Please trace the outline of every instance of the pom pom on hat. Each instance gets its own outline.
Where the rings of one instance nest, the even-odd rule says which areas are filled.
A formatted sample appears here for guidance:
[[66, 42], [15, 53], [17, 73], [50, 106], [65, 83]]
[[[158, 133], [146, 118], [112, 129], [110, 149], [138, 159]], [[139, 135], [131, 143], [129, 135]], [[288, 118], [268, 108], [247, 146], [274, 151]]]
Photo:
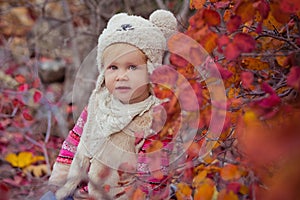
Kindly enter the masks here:
[[149, 20], [151, 22], [157, 26], [163, 32], [164, 36], [168, 39], [177, 29], [177, 21], [173, 14], [169, 11], [163, 10], [156, 10], [150, 15]]

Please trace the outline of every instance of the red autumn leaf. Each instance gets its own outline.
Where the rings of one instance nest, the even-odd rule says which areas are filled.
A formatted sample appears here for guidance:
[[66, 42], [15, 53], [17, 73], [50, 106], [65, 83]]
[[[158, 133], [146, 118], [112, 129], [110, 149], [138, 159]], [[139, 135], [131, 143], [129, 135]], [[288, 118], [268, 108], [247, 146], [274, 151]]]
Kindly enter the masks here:
[[253, 82], [254, 78], [254, 77], [252, 72], [242, 72], [241, 75], [242, 86], [247, 89], [249, 89]]
[[231, 33], [237, 30], [238, 30], [238, 29], [240, 26], [242, 21], [240, 16], [235, 15], [233, 16], [232, 16], [228, 22], [227, 21], [226, 27], [229, 33]]
[[293, 87], [298, 90], [300, 90], [300, 67], [296, 66], [295, 66], [291, 68], [289, 73], [287, 77], [287, 84], [292, 87]]
[[268, 2], [265, 0], [260, 0], [259, 3], [256, 8], [257, 8], [262, 18], [262, 20], [266, 19], [268, 16], [270, 11], [270, 7], [269, 2]]
[[233, 41], [234, 43], [239, 49], [242, 53], [247, 53], [251, 52], [255, 49], [255, 45], [256, 43], [253, 37], [245, 33], [239, 33], [235, 35]]
[[225, 46], [230, 43], [230, 38], [226, 35], [222, 35], [219, 37], [218, 38], [217, 42], [218, 46], [218, 50], [221, 54], [223, 52], [222, 48], [224, 47], [222, 46]]
[[281, 102], [281, 100], [271, 86], [265, 82], [263, 82], [261, 86], [262, 90], [268, 94], [267, 97], [257, 101], [256, 104], [262, 108], [267, 108], [265, 109], [273, 108], [275, 106], [279, 105]]
[[27, 91], [29, 88], [28, 84], [23, 84], [18, 87], [18, 91], [23, 92]]
[[219, 2], [215, 2], [214, 5], [216, 8], [216, 9], [220, 9], [228, 7], [231, 2], [229, 1], [217, 1]]
[[33, 99], [35, 103], [39, 102], [42, 96], [42, 95], [41, 91], [37, 90], [34, 92]]
[[157, 133], [162, 130], [163, 126], [164, 126], [167, 119], [167, 113], [164, 107], [161, 104], [156, 106], [152, 108], [153, 112], [152, 117], [151, 129], [155, 132]]
[[300, 11], [300, 5], [299, 0], [281, 0], [280, 3], [280, 7], [282, 10], [284, 12], [293, 14], [294, 13], [298, 13], [296, 12]]
[[269, 94], [276, 94], [272, 87], [267, 83], [265, 82], [264, 81], [261, 85], [261, 89], [265, 92]]
[[173, 94], [173, 93], [170, 89], [164, 88], [166, 87], [155, 86], [153, 89], [153, 91], [156, 97], [160, 99], [163, 99], [172, 98]]
[[228, 61], [236, 59], [240, 54], [241, 53], [239, 49], [234, 43], [229, 43], [231, 44], [228, 44], [224, 52], [224, 54], [227, 60], [230, 60]]
[[261, 21], [260, 24], [259, 22], [256, 28], [255, 32], [259, 34], [260, 33], [261, 33], [263, 29], [262, 25], [263, 25]]
[[170, 59], [170, 63], [175, 66], [178, 67], [183, 68], [187, 66], [188, 62], [184, 59], [178, 55], [174, 54], [171, 54]]
[[34, 88], [38, 88], [39, 87], [41, 83], [40, 84], [40, 80], [41, 79], [38, 78], [34, 79], [34, 80], [32, 84], [33, 89]]
[[233, 73], [222, 66], [218, 63], [216, 63], [217, 69], [218, 67], [219, 72], [221, 75], [222, 79], [224, 79], [225, 80], [230, 78], [233, 74]]
[[237, 182], [231, 182], [233, 183], [229, 183], [227, 186], [227, 190], [230, 191], [232, 191], [237, 194], [239, 191], [241, 187], [241, 183]]
[[164, 65], [159, 67], [154, 70], [150, 77], [150, 79], [153, 84], [162, 85], [168, 88], [169, 88], [173, 87], [176, 83], [178, 76], [178, 72], [171, 67], [167, 65]]
[[192, 142], [188, 148], [187, 150], [188, 160], [191, 160], [198, 156], [199, 156], [200, 151], [201, 147], [200, 144], [196, 143], [197, 142]]
[[182, 109], [188, 111], [195, 111], [199, 110], [199, 106], [198, 97], [200, 94], [197, 95], [195, 90], [189, 85], [189, 86], [181, 88], [180, 92], [179, 93], [179, 102]]
[[23, 84], [26, 82], [26, 78], [22, 75], [19, 74], [15, 76], [15, 79], [18, 83]]
[[206, 23], [210, 26], [216, 26], [220, 25], [220, 21], [221, 21], [219, 13], [213, 10], [209, 9], [205, 9], [203, 12], [203, 18]]
[[199, 105], [201, 105], [202, 101], [202, 87], [200, 83], [196, 82], [195, 83], [191, 83], [192, 88], [193, 88], [198, 100]]
[[31, 115], [27, 109], [23, 110], [22, 114], [25, 120], [30, 121], [34, 120], [33, 119], [32, 115]]
[[3, 182], [0, 182], [0, 188], [1, 198], [4, 200], [9, 199], [10, 194], [10, 190], [8, 186]]
[[258, 105], [263, 108], [271, 108], [278, 105], [278, 103], [279, 105], [281, 101], [280, 97], [279, 97], [275, 94], [273, 94], [257, 102], [257, 106]]

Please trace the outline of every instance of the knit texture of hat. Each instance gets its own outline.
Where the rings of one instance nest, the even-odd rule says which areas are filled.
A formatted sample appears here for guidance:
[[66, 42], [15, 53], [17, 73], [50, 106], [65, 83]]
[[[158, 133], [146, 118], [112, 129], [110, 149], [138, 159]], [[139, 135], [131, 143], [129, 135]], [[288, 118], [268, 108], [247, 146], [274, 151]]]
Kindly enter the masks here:
[[150, 15], [149, 20], [142, 17], [133, 15], [129, 15], [125, 13], [120, 13], [113, 16], [109, 21], [106, 28], [103, 31], [98, 40], [97, 58], [97, 62], [99, 73], [100, 73], [97, 82], [97, 87], [100, 87], [103, 81], [104, 77], [103, 60], [103, 53], [106, 48], [111, 45], [117, 43], [124, 43], [132, 45], [136, 47], [142, 51], [148, 58], [147, 63], [148, 70], [151, 74], [154, 68], [162, 63], [162, 59], [167, 47], [167, 40], [177, 29], [177, 20], [171, 12], [164, 10], [156, 10]]

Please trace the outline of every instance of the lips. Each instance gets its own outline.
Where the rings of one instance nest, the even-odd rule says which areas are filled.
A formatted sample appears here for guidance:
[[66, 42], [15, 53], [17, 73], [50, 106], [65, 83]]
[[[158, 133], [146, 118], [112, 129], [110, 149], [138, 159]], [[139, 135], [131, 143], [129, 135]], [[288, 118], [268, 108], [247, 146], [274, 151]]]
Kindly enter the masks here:
[[121, 92], [125, 92], [131, 89], [130, 87], [126, 86], [118, 86], [114, 89]]

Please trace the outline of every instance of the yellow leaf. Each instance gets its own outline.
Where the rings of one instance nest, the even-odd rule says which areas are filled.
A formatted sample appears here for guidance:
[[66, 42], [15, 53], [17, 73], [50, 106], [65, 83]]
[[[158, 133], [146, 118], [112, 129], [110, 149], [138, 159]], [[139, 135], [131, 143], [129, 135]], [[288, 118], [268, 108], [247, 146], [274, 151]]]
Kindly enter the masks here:
[[17, 155], [13, 153], [9, 153], [5, 158], [6, 161], [10, 163], [13, 167], [18, 167], [18, 159]]
[[22, 168], [27, 166], [31, 164], [32, 164], [32, 162], [33, 156], [31, 152], [20, 152], [18, 155], [18, 167]]
[[43, 164], [39, 165], [32, 165], [28, 166], [23, 169], [23, 173], [31, 173], [36, 177], [40, 177], [45, 174], [48, 174], [48, 169], [46, 164]]
[[44, 161], [45, 160], [44, 156], [34, 156], [32, 160], [32, 163], [34, 163], [38, 161]]
[[35, 162], [44, 160], [44, 157], [42, 156], [33, 156], [31, 152], [21, 152], [17, 155], [13, 153], [9, 153], [5, 158], [6, 161], [10, 163], [13, 167], [16, 167], [23, 168], [28, 166]]

